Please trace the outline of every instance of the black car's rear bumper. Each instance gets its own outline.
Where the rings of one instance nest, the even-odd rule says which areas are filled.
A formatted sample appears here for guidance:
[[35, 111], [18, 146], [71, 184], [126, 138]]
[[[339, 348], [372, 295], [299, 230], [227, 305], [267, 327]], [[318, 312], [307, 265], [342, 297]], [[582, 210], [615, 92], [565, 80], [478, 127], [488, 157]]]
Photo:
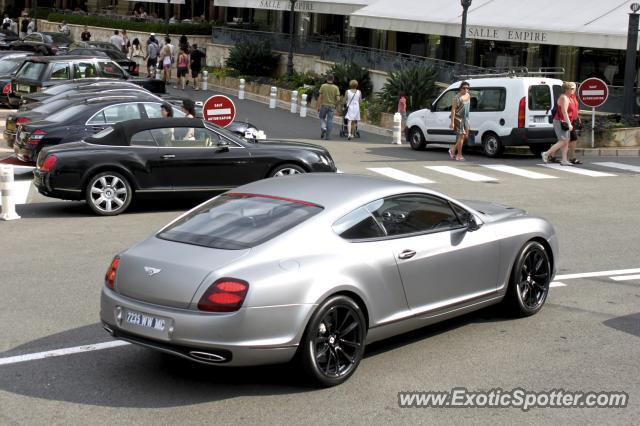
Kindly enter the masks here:
[[39, 193], [48, 197], [70, 200], [79, 200], [83, 199], [83, 195], [80, 189], [71, 188], [67, 189], [55, 188], [52, 181], [56, 178], [51, 173], [42, 171], [38, 169], [33, 171], [34, 176], [33, 183]]

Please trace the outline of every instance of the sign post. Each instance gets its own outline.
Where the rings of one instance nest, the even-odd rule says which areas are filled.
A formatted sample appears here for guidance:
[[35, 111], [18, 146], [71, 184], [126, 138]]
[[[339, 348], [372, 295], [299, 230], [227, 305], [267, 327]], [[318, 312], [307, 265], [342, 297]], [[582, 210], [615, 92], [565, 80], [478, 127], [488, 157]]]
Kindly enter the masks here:
[[581, 102], [586, 106], [592, 108], [591, 133], [591, 147], [594, 147], [595, 110], [595, 108], [604, 104], [608, 98], [608, 86], [603, 80], [596, 78], [588, 78], [580, 84], [578, 91], [578, 96]]
[[222, 95], [214, 95], [206, 100], [203, 106], [203, 118], [208, 122], [213, 123], [221, 127], [226, 127], [234, 120], [236, 112], [235, 106], [232, 100], [226, 96]]

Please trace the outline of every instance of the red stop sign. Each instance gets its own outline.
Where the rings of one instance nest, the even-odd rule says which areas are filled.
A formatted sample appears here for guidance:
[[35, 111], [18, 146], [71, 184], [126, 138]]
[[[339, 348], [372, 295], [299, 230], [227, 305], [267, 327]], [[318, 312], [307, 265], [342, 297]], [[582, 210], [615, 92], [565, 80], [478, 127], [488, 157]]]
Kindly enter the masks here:
[[605, 103], [608, 97], [608, 87], [606, 83], [600, 79], [596, 78], [588, 78], [579, 85], [578, 96], [584, 105], [592, 108], [598, 107]]
[[232, 100], [226, 96], [222, 95], [214, 95], [206, 100], [203, 106], [203, 116], [206, 121], [210, 122], [222, 127], [226, 127], [234, 120], [236, 112], [235, 106]]

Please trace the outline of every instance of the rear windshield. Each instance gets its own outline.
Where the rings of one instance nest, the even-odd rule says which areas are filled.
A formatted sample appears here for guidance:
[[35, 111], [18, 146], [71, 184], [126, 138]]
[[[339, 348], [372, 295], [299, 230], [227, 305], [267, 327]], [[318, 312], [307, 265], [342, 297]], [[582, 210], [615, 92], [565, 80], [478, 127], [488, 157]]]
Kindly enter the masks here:
[[0, 61], [0, 74], [11, 74], [24, 62], [24, 58], [18, 58], [14, 59], [9, 59], [2, 61]]
[[251, 248], [269, 240], [296, 226], [322, 211], [322, 207], [311, 203], [261, 195], [228, 193], [215, 198], [190, 213], [161, 231], [156, 237], [168, 240], [219, 249], [235, 250]]
[[45, 121], [52, 122], [61, 123], [66, 121], [79, 114], [86, 110], [86, 106], [82, 104], [74, 105], [68, 108], [62, 110], [47, 117]]
[[26, 62], [21, 68], [16, 75], [17, 78], [21, 78], [35, 80], [40, 80], [43, 72], [47, 66], [47, 64], [39, 62]]
[[48, 34], [47, 36], [54, 42], [59, 44], [62, 43], [69, 43], [69, 38], [63, 34], [58, 34], [52, 33], [54, 34]]

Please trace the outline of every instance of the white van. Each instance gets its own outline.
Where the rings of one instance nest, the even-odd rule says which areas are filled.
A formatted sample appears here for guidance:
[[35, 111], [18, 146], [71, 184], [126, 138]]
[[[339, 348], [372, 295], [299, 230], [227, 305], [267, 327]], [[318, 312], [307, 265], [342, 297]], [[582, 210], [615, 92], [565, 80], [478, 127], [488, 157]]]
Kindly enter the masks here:
[[[505, 146], [528, 146], [533, 153], [537, 155], [546, 150], [557, 141], [553, 127], [549, 120], [550, 111], [561, 93], [562, 80], [543, 77], [514, 77], [503, 77], [473, 78], [466, 80], [471, 86], [470, 130], [474, 133], [477, 145], [481, 143], [486, 155], [490, 157], [501, 156]], [[450, 85], [433, 103], [430, 109], [424, 109], [411, 113], [406, 119], [406, 130], [407, 140], [413, 149], [422, 150], [430, 143], [444, 143], [454, 144], [456, 137], [453, 130], [449, 128], [453, 97], [458, 93], [461, 80]]]

